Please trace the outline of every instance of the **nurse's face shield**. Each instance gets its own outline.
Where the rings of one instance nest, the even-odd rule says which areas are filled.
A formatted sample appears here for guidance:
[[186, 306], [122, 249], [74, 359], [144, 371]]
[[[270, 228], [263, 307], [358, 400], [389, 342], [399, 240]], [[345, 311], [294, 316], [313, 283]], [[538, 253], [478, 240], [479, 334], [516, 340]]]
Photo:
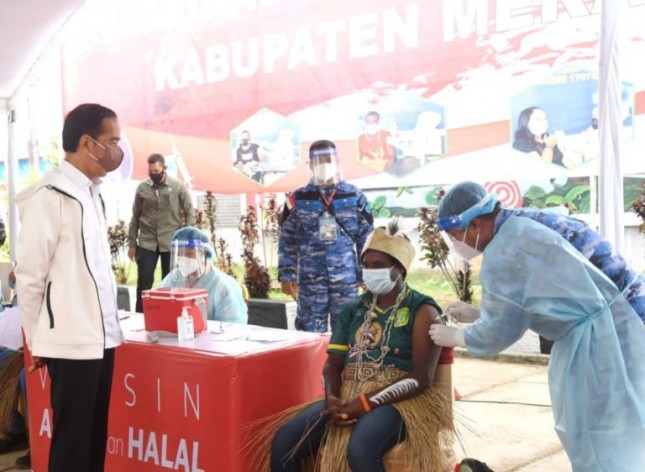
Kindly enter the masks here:
[[454, 234], [455, 230], [461, 232], [465, 232], [468, 226], [473, 219], [479, 216], [491, 213], [494, 210], [498, 200], [496, 194], [488, 193], [482, 200], [458, 215], [449, 216], [445, 216], [437, 218], [437, 225], [442, 232], [446, 232]]
[[460, 214], [461, 215], [447, 216], [437, 218], [437, 225], [440, 230], [440, 234], [448, 248], [456, 263], [468, 262], [479, 254], [480, 248], [473, 248], [469, 245], [465, 241], [469, 225], [472, 220], [478, 216], [491, 213], [494, 209], [497, 202], [497, 196], [494, 194], [487, 194], [482, 200]]
[[[459, 250], [455, 248], [460, 245], [460, 242], [462, 238], [458, 236], [456, 231], [446, 232], [440, 230], [440, 234], [445, 245], [447, 249], [447, 256], [449, 255], [451, 259], [453, 265], [458, 268], [461, 268], [463, 264], [468, 262], [459, 254]], [[465, 236], [466, 232], [464, 230], [463, 235]]]
[[206, 257], [202, 242], [199, 240], [173, 240], [171, 243], [171, 270], [179, 269], [184, 278], [197, 278], [204, 274], [206, 269]]
[[337, 150], [331, 147], [329, 148], [320, 149], [310, 152], [309, 159], [310, 160], [309, 164], [311, 172], [311, 176], [312, 180], [315, 185], [332, 185], [340, 183], [341, 179]]
[[481, 252], [478, 248], [479, 234], [476, 239], [475, 248], [465, 242], [467, 231], [467, 229], [463, 232], [461, 237], [455, 235], [456, 231], [452, 229], [450, 233], [446, 232], [440, 232], [441, 235], [446, 245], [453, 260], [454, 266], [466, 273], [472, 260], [481, 254]]

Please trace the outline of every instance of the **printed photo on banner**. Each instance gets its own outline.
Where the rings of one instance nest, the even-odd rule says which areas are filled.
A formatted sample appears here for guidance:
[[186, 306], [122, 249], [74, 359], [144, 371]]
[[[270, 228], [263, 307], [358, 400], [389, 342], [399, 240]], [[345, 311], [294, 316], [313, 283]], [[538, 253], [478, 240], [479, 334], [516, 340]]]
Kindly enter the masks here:
[[[583, 0], [557, 2], [560, 8], [520, 7], [514, 2], [452, 2], [315, 0], [296, 5], [285, 1], [257, 2], [144, 2], [156, 11], [181, 11], [172, 16], [173, 28], [163, 30], [163, 15], [154, 15], [155, 21], [138, 14], [136, 25], [122, 21], [132, 15], [133, 2], [117, 0], [107, 8], [98, 4], [88, 7], [89, 18], [103, 17], [105, 28], [95, 33], [92, 41], [65, 41], [62, 47], [61, 69], [64, 110], [100, 95], [117, 110], [135, 157], [158, 152], [177, 157], [176, 172], [196, 190], [217, 189], [217, 193], [285, 192], [304, 184], [309, 176], [304, 150], [317, 139], [330, 139], [337, 144], [343, 178], [366, 189], [451, 183], [460, 178], [481, 181], [516, 180], [597, 174], [599, 114], [598, 55], [601, 37], [599, 8]], [[645, 13], [644, 2], [627, 2], [621, 22], [621, 102], [609, 112], [623, 121], [621, 158], [625, 174], [645, 173], [645, 161], [639, 158], [645, 136], [645, 80], [639, 60], [645, 52], [642, 32]], [[128, 174], [135, 179], [147, 178], [145, 161], [137, 158]], [[97, 68], [120, 73], [94, 81]]]
[[[598, 157], [599, 148], [598, 128], [599, 124], [598, 83], [598, 76], [596, 72], [568, 67], [552, 74], [511, 98], [512, 148], [518, 151], [568, 169], [574, 169]], [[633, 139], [634, 99], [633, 85], [622, 83], [620, 111], [623, 126], [621, 138], [624, 142]]]
[[432, 160], [443, 156], [446, 152], [446, 130], [443, 107], [426, 99], [418, 93], [396, 90], [385, 90], [381, 87], [372, 89], [373, 96], [365, 112], [359, 115], [358, 158], [359, 162], [380, 172], [384, 171], [399, 176], [403, 176], [425, 165]]
[[248, 178], [265, 185], [271, 184], [300, 165], [300, 134], [298, 125], [293, 120], [267, 109], [262, 109], [245, 120], [232, 130], [230, 136], [232, 155], [232, 165], [235, 170]]

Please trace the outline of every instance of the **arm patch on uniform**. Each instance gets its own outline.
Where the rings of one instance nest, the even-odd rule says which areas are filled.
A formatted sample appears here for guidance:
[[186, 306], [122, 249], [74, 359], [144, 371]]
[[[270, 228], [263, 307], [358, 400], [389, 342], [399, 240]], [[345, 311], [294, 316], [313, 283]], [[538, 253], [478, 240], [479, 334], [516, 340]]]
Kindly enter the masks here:
[[295, 205], [295, 200], [292, 193], [289, 193], [285, 196], [287, 197], [284, 205], [282, 213], [278, 216], [278, 225], [281, 226], [284, 221], [289, 217], [291, 210]]
[[290, 210], [286, 204], [285, 204], [281, 213], [278, 218], [278, 225], [281, 226], [282, 226], [283, 222], [287, 219], [290, 214]]

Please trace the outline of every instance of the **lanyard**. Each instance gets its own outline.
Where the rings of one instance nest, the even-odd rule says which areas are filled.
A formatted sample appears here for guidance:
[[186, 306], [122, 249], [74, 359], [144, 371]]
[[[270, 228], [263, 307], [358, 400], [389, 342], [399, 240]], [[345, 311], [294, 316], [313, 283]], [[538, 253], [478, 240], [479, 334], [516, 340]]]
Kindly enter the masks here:
[[321, 191], [323, 190], [319, 190], [319, 194], [325, 205], [326, 210], [329, 210], [332, 204], [334, 196], [335, 196], [337, 190], [335, 187], [328, 198], [325, 194]]

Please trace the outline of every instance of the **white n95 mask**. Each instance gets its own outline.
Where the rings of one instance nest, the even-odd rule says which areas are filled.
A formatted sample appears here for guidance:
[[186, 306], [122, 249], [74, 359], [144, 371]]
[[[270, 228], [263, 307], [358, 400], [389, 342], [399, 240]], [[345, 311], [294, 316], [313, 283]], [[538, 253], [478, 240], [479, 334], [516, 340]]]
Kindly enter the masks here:
[[454, 250], [457, 255], [466, 261], [470, 261], [481, 254], [481, 251], [478, 250], [478, 245], [480, 233], [477, 234], [474, 248], [470, 246], [464, 242], [466, 237], [467, 231], [467, 227], [462, 240], [463, 241], [458, 241], [451, 238]]
[[193, 273], [199, 269], [199, 263], [197, 259], [190, 257], [181, 256], [177, 258], [177, 265], [180, 271], [184, 277], [189, 275]]
[[461, 258], [467, 261], [470, 261], [482, 253], [480, 251], [460, 241], [454, 241], [453, 239], [452, 243], [454, 252]]

